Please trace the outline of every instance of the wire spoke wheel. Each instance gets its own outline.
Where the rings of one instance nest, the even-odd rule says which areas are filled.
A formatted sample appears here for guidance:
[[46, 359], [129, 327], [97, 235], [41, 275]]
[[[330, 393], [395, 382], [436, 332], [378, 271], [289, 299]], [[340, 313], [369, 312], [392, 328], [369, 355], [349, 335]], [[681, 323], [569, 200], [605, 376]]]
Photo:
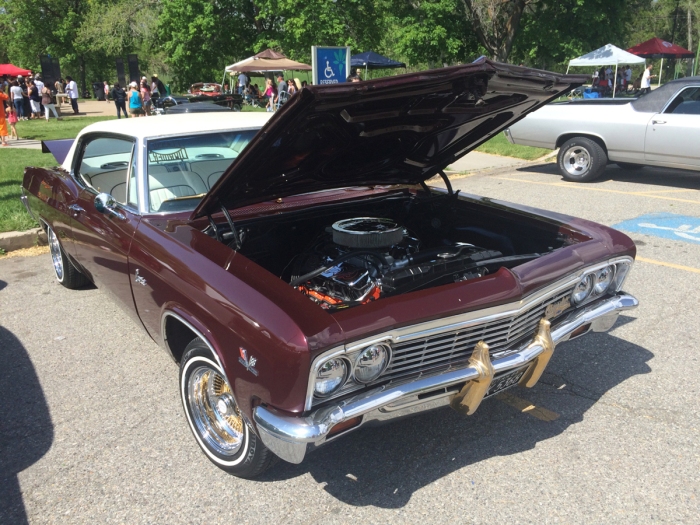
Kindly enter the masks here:
[[233, 456], [238, 452], [242, 445], [244, 438], [244, 423], [230, 387], [224, 378], [213, 368], [206, 366], [200, 366], [192, 372], [187, 382], [187, 394], [193, 420], [202, 439], [215, 451], [223, 456]]
[[48, 240], [53, 264], [57, 279], [60, 281], [63, 279], [64, 268], [63, 265], [63, 260], [61, 252], [61, 248], [57, 237], [53, 230], [54, 229], [49, 229], [49, 236]]

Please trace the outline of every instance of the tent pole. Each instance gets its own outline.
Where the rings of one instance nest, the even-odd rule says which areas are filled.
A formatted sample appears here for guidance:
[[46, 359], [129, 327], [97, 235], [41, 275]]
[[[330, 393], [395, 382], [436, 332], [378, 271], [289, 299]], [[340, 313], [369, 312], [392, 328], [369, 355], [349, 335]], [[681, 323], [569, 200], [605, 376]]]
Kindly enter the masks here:
[[570, 63], [567, 67], [566, 74], [568, 74], [570, 67]]
[[617, 75], [618, 69], [618, 64], [616, 63], [614, 80], [613, 93], [613, 98], [615, 98], [616, 86]]
[[664, 58], [662, 56], [661, 60], [661, 64], [659, 74], [659, 78], [658, 82], [657, 87], [659, 87], [661, 83], [661, 79], [663, 71], [663, 62]]

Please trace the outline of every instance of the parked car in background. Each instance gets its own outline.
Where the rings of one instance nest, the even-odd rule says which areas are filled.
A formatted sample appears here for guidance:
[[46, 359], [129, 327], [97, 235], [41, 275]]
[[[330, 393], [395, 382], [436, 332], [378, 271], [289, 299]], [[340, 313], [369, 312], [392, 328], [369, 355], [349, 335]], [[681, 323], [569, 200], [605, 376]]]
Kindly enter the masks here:
[[153, 103], [154, 111], [157, 115], [170, 114], [212, 112], [227, 110], [237, 111], [241, 111], [242, 105], [242, 96], [237, 94], [227, 94], [225, 95], [208, 96], [202, 95], [192, 96], [172, 95], [161, 98], [159, 97], [153, 97]]
[[[187, 420], [200, 449], [219, 467], [240, 477], [256, 477], [278, 457], [299, 464], [308, 452], [364, 426], [449, 405], [467, 415], [474, 413], [484, 399], [516, 385], [535, 386], [559, 344], [587, 333], [609, 331], [622, 311], [637, 307], [636, 299], [621, 289], [635, 257], [635, 244], [623, 233], [588, 221], [453, 191], [444, 168], [526, 114], [584, 81], [584, 77], [560, 75], [481, 60], [473, 64], [363, 82], [309, 87], [296, 94], [276, 114], [236, 113], [104, 121], [85, 127], [58, 168], [26, 168], [22, 200], [48, 234], [55, 276], [62, 285], [73, 289], [90, 282], [105, 290], [180, 366], [179, 388]], [[438, 174], [447, 188], [430, 188], [425, 182]]]
[[213, 96], [220, 95], [223, 93], [221, 84], [215, 83], [204, 83], [200, 82], [191, 85], [189, 92], [193, 95], [198, 95]]
[[505, 134], [511, 143], [551, 149], [559, 148], [558, 165], [563, 177], [569, 181], [588, 182], [600, 176], [608, 162], [613, 162], [626, 169], [638, 169], [644, 166], [654, 166], [696, 170], [700, 168], [700, 77], [689, 77], [672, 81], [637, 99], [595, 99], [553, 103], [541, 108], [505, 130]]

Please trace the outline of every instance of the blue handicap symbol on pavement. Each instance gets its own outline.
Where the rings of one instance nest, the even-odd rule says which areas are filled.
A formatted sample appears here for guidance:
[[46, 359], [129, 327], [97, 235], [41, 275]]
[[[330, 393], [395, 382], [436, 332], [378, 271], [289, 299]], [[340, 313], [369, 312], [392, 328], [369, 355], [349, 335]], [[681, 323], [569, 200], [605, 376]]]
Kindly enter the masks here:
[[641, 233], [654, 236], [693, 243], [700, 244], [700, 218], [669, 213], [656, 213], [645, 215], [613, 225], [613, 228], [635, 233]]

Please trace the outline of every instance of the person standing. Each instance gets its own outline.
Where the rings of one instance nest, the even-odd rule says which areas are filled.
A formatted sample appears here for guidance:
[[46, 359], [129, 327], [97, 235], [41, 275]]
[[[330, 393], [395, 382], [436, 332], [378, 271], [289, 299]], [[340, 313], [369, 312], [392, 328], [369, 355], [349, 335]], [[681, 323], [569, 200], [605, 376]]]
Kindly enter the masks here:
[[62, 97], [58, 95], [62, 95], [64, 92], [64, 87], [65, 81], [61, 78], [57, 80], [56, 81], [54, 85], [58, 97], [56, 97], [59, 108], [61, 106], [62, 98]]
[[[151, 93], [158, 92], [160, 99], [168, 95], [167, 91], [165, 86], [159, 78], [157, 74], [154, 74], [151, 78], [152, 82]], [[153, 87], [155, 84], [155, 88]]]
[[277, 94], [275, 98], [275, 105], [273, 105], [273, 110], [278, 107], [285, 102], [289, 94], [288, 90], [288, 86], [284, 79], [283, 75], [278, 74], [277, 79]]
[[649, 64], [646, 68], [643, 74], [641, 82], [641, 94], [645, 94], [651, 92], [651, 78], [655, 78], [657, 76], [650, 73], [654, 65]]
[[145, 116], [149, 116], [151, 112], [151, 98], [150, 87], [149, 89], [146, 79], [141, 82], [140, 90]]
[[244, 73], [240, 73], [238, 76], [238, 94], [242, 94], [248, 82], [249, 81], [247, 77]]
[[5, 116], [5, 101], [9, 99], [8, 95], [0, 91], [0, 139], [2, 143], [2, 146], [9, 146], [7, 139], [8, 133], [7, 122]]
[[50, 120], [49, 119], [49, 113], [51, 110], [58, 121], [59, 116], [54, 105], [52, 95], [50, 90], [45, 86], [41, 91], [41, 102], [43, 106], [45, 114], [46, 121]]
[[71, 76], [66, 77], [67, 82], [66, 91], [70, 99], [70, 101], [74, 114], [79, 114], [78, 103], [78, 96], [79, 98], [78, 88], [76, 83]]
[[32, 118], [35, 119], [41, 118], [41, 109], [40, 105], [41, 101], [41, 96], [38, 90], [36, 85], [32, 79], [27, 80], [28, 88], [28, 95], [31, 107]]
[[132, 117], [133, 118], [137, 117], [141, 117], [144, 115], [143, 104], [143, 99], [138, 86], [136, 82], [130, 82], [129, 101], [129, 111]]
[[105, 100], [109, 103], [109, 98], [110, 90], [108, 81], [104, 81], [104, 88], [103, 86], [105, 96]]
[[269, 112], [275, 111], [274, 110], [275, 90], [272, 84], [272, 80], [268, 78], [266, 80], [266, 88], [263, 95], [267, 99], [266, 107], [266, 111]]
[[16, 124], [18, 120], [17, 114], [13, 105], [8, 106], [9, 112], [7, 116], [7, 120], [10, 126], [10, 138], [15, 138], [13, 139], [18, 140], [18, 135], [16, 129]]
[[15, 108], [15, 111], [19, 120], [27, 120], [24, 114], [24, 94], [16, 79], [12, 84], [10, 91], [11, 102]]
[[116, 107], [118, 119], [122, 118], [121, 117], [121, 113], [123, 113], [124, 117], [128, 119], [128, 115], [126, 109], [126, 102], [127, 94], [125, 90], [121, 87], [119, 83], [116, 83], [111, 91], [111, 95]]
[[[39, 73], [37, 73], [34, 78], [34, 83], [37, 89], [37, 93], [38, 93], [40, 99], [41, 99], [41, 94], [45, 85], [43, 82]], [[40, 106], [39, 117], [40, 117], [44, 110], [43, 106], [43, 102], [40, 101]]]

